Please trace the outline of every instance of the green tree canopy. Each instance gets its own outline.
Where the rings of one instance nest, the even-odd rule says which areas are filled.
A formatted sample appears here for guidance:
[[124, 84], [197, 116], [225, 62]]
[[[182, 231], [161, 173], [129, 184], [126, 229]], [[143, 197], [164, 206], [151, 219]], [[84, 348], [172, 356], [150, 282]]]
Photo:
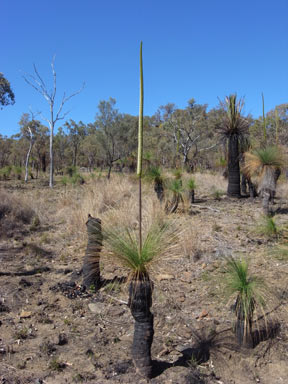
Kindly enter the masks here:
[[0, 73], [0, 107], [2, 110], [2, 106], [6, 106], [10, 104], [14, 104], [15, 102], [15, 96], [11, 88], [9, 81], [4, 77], [3, 73]]

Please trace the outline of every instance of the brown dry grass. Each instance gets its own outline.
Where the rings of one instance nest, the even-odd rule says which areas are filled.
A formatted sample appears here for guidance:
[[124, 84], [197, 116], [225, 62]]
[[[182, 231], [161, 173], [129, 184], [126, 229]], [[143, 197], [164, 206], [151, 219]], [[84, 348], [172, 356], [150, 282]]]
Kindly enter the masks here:
[[33, 221], [32, 220], [36, 215], [35, 211], [24, 201], [20, 197], [4, 191], [0, 191], [0, 236], [10, 235], [9, 233], [24, 225], [29, 224]]

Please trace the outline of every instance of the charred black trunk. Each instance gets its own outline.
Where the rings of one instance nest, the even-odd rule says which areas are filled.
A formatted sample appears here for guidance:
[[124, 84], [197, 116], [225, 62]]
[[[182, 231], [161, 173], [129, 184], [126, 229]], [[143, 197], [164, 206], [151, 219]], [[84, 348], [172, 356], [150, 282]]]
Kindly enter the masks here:
[[102, 245], [103, 237], [101, 227], [101, 220], [97, 218], [94, 218], [90, 215], [88, 215], [88, 220], [86, 224], [87, 228], [88, 237], [88, 241], [84, 259], [83, 260], [83, 285], [88, 289], [93, 287], [96, 290], [100, 288], [101, 281], [100, 280], [100, 254]]
[[189, 192], [190, 202], [192, 204], [196, 203], [195, 202], [195, 190], [192, 190]]
[[242, 173], [241, 180], [241, 191], [242, 195], [247, 195], [247, 188], [248, 178], [243, 174]]
[[255, 186], [252, 182], [250, 178], [248, 179], [249, 193], [250, 199], [255, 199], [253, 198], [257, 197], [257, 191]]
[[279, 178], [281, 174], [281, 170], [280, 168], [276, 168], [274, 173], [275, 185], [275, 190], [272, 191], [271, 196], [271, 204], [274, 204], [274, 202], [276, 195], [276, 185]]
[[135, 320], [134, 335], [132, 349], [132, 356], [136, 369], [136, 371], [146, 378], [150, 378], [152, 374], [151, 345], [152, 345], [154, 332], [153, 325], [153, 315], [150, 311], [152, 303], [152, 291], [153, 289], [152, 284], [147, 274], [137, 275], [137, 277], [131, 281], [129, 288], [129, 305], [132, 315]]
[[158, 198], [160, 202], [162, 202], [164, 197], [164, 189], [162, 180], [158, 180], [160, 181], [155, 181], [154, 184], [154, 191], [156, 192], [157, 198]]
[[239, 148], [238, 135], [234, 134], [229, 137], [228, 150], [228, 186], [227, 195], [231, 197], [239, 197], [241, 196], [240, 191], [240, 176], [239, 153]]

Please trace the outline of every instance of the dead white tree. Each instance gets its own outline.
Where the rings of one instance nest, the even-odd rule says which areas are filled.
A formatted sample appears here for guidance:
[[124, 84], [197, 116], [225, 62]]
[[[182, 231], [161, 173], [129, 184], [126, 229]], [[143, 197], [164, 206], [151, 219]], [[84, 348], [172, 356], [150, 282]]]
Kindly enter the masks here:
[[67, 115], [69, 111], [63, 113], [63, 108], [66, 102], [76, 95], [80, 93], [83, 89], [85, 85], [84, 82], [80, 89], [74, 93], [68, 96], [64, 93], [57, 111], [55, 111], [56, 92], [57, 90], [56, 73], [54, 64], [55, 60], [55, 56], [54, 56], [51, 63], [53, 79], [53, 86], [51, 91], [49, 91], [45, 83], [39, 73], [35, 64], [33, 65], [34, 71], [33, 75], [29, 74], [25, 74], [23, 77], [26, 82], [46, 99], [49, 105], [50, 115], [49, 113], [49, 118], [44, 116], [41, 114], [42, 118], [49, 124], [50, 134], [50, 171], [49, 184], [50, 188], [53, 188], [54, 182], [54, 169], [53, 146], [53, 141], [55, 125], [59, 120], [63, 120]]
[[[26, 128], [29, 140], [29, 148], [26, 156], [25, 167], [25, 183], [29, 182], [28, 181], [28, 175], [29, 161], [31, 153], [35, 140], [35, 136], [32, 131], [33, 127], [34, 126], [30, 126], [30, 123], [29, 123]], [[34, 116], [32, 112], [30, 112], [31, 114], [31, 125], [33, 125], [34, 122], [35, 124], [34, 117]]]

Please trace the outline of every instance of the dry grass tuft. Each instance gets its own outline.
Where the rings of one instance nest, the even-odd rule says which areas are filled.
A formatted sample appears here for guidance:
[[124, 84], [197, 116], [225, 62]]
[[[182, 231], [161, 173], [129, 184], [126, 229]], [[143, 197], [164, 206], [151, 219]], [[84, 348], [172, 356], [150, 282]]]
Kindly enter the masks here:
[[29, 224], [32, 222], [33, 217], [35, 217], [35, 211], [19, 198], [16, 197], [3, 191], [0, 191], [0, 236], [11, 235], [15, 229], [21, 228], [21, 226]]

